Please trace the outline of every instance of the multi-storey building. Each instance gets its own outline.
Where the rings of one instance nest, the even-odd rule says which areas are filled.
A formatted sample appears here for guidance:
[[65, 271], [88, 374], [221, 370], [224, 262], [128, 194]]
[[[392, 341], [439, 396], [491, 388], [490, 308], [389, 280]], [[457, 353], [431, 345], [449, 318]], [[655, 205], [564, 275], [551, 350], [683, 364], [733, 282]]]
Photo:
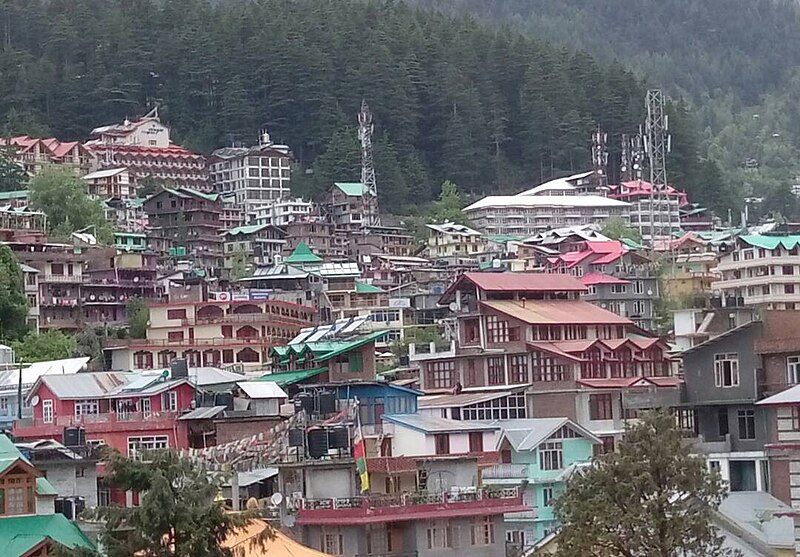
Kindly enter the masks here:
[[530, 510], [505, 515], [507, 539], [515, 549], [524, 551], [546, 536], [557, 530], [558, 525], [554, 515], [553, 502], [566, 488], [566, 482], [572, 472], [578, 468], [589, 463], [593, 455], [603, 448], [600, 440], [588, 431], [566, 418], [543, 418], [539, 419], [518, 419], [493, 422], [501, 428], [497, 449], [500, 453], [501, 463], [483, 470], [483, 481], [488, 485], [521, 486], [523, 491], [523, 502]]
[[0, 207], [0, 241], [4, 242], [27, 243], [41, 243], [46, 241], [47, 227], [47, 217], [45, 213], [32, 211], [10, 207]]
[[136, 185], [134, 181], [130, 169], [124, 168], [112, 168], [94, 171], [82, 177], [86, 183], [88, 196], [93, 199], [98, 199], [105, 200], [111, 198], [129, 199], [136, 196]]
[[286, 198], [290, 195], [290, 188], [292, 155], [288, 146], [273, 143], [266, 131], [262, 131], [259, 140], [259, 145], [252, 147], [227, 147], [215, 150], [209, 160], [209, 172], [212, 184], [217, 192], [234, 192], [238, 204], [243, 207], [248, 220], [254, 219], [258, 211], [275, 201]]
[[[643, 239], [649, 241], [666, 238], [670, 238], [681, 231], [681, 218], [680, 207], [687, 204], [687, 194], [669, 186], [663, 191], [654, 193], [651, 183], [640, 181], [631, 181], [612, 186], [609, 197], [628, 203], [630, 207], [629, 217], [631, 226], [639, 231]], [[656, 238], [650, 237], [655, 232]]]
[[39, 332], [40, 305], [41, 301], [39, 288], [38, 277], [39, 272], [37, 269], [25, 264], [21, 264], [20, 267], [23, 273], [24, 281], [24, 289], [28, 304], [28, 310], [27, 323], [30, 329], [36, 332]]
[[0, 192], [0, 208], [7, 210], [10, 209], [23, 209], [27, 208], [29, 201], [29, 190], [25, 189], [26, 190], [20, 190]]
[[[146, 338], [110, 341], [107, 350], [111, 360], [109, 368], [115, 370], [148, 369], [167, 366], [174, 358], [185, 358], [190, 366], [225, 366], [237, 364], [250, 368], [264, 368], [270, 360], [269, 351], [272, 346], [284, 344], [301, 330], [314, 322], [315, 312], [313, 308], [276, 300], [231, 301], [174, 302], [150, 305], [150, 322]], [[224, 293], [226, 298], [230, 299], [230, 293]]]
[[314, 254], [325, 260], [345, 259], [346, 255], [345, 249], [338, 247], [335, 236], [335, 224], [324, 220], [320, 217], [311, 217], [305, 220], [296, 220], [283, 227], [286, 231], [286, 244], [284, 250], [285, 255], [291, 254], [301, 243], [306, 245]]
[[577, 245], [575, 250], [549, 258], [547, 262], [547, 269], [552, 272], [561, 273], [568, 273], [579, 278], [588, 290], [583, 296], [586, 300], [620, 315], [631, 318], [635, 324], [646, 330], [654, 331], [656, 327], [656, 302], [659, 298], [658, 283], [655, 267], [651, 261], [638, 253], [630, 250], [618, 241], [611, 240], [603, 242], [589, 241]]
[[218, 194], [206, 193], [186, 188], [165, 188], [144, 201], [144, 209], [147, 214], [151, 231], [148, 236], [151, 246], [163, 256], [192, 260], [197, 266], [208, 268], [221, 267], [223, 262], [223, 241], [220, 236], [222, 207]]
[[286, 232], [281, 228], [267, 224], [254, 224], [234, 228], [227, 230], [223, 233], [224, 241], [225, 267], [231, 270], [237, 257], [243, 256], [249, 265], [260, 266], [273, 264], [276, 255], [280, 255], [284, 251]]
[[144, 209], [144, 199], [140, 198], [132, 198], [126, 199], [116, 198], [104, 199], [104, 205], [107, 219], [113, 224], [115, 230], [123, 232], [140, 233], [145, 231], [149, 224], [148, 217]]
[[45, 557], [63, 552], [82, 551], [95, 552], [96, 548], [83, 532], [63, 514], [56, 512], [55, 503], [58, 492], [38, 468], [18, 450], [6, 435], [0, 435], [0, 493], [2, 497], [0, 508], [0, 537], [3, 541], [3, 551], [6, 556]]
[[211, 187], [208, 177], [205, 158], [171, 142], [169, 129], [161, 123], [156, 108], [140, 119], [96, 128], [91, 133], [92, 139], [85, 144], [85, 148], [95, 157], [96, 170], [125, 167], [130, 171], [134, 180], [140, 184], [146, 179], [152, 179], [160, 184], [209, 191]]
[[276, 199], [268, 202], [256, 211], [254, 220], [258, 224], [268, 224], [276, 226], [285, 227], [297, 221], [304, 221], [313, 217], [317, 211], [314, 203], [310, 201], [306, 201], [301, 198], [289, 199]]
[[146, 234], [133, 232], [114, 232], [114, 238], [115, 242], [114, 245], [118, 252], [123, 253], [141, 253], [147, 251], [147, 239]]
[[346, 238], [347, 234], [359, 231], [363, 227], [364, 199], [365, 186], [361, 183], [354, 183], [336, 182], [328, 188], [326, 197], [323, 203], [323, 210], [328, 220], [334, 224], [336, 232]]
[[478, 255], [486, 250], [487, 242], [481, 233], [464, 225], [448, 222], [441, 224], [429, 224], [425, 226], [430, 230], [427, 245], [427, 256], [434, 261], [440, 261], [455, 265], [461, 264], [476, 263]]
[[714, 294], [718, 293], [724, 306], [735, 307], [743, 305], [765, 307], [771, 309], [793, 309], [800, 308], [800, 251], [800, 235], [744, 235], [738, 237], [733, 250], [720, 255], [718, 270], [722, 275], [721, 279], [712, 283]]
[[598, 307], [580, 298], [587, 288], [571, 275], [524, 273], [463, 273], [446, 291], [439, 303], [451, 306], [456, 315], [455, 334], [450, 347], [443, 351], [410, 349], [410, 360], [420, 366], [420, 386], [424, 392], [446, 392], [455, 388], [470, 392], [517, 387], [526, 387], [530, 417], [567, 417], [578, 423], [610, 445], [623, 433], [625, 420], [640, 408], [675, 405], [680, 380], [673, 375], [673, 363], [667, 354], [668, 347], [662, 340], [647, 336], [628, 318]]
[[43, 168], [53, 165], [72, 170], [78, 175], [86, 175], [94, 161], [92, 153], [78, 142], [62, 142], [55, 138], [47, 138], [43, 139], [26, 136], [17, 136], [9, 138], [0, 138], [0, 147], [10, 147], [13, 151], [13, 158], [30, 175], [37, 175]]
[[409, 233], [406, 227], [400, 226], [381, 226], [366, 226], [360, 231], [352, 234], [349, 239], [349, 248], [348, 252], [351, 259], [363, 261], [372, 256], [382, 254], [397, 256], [410, 256], [414, 250], [415, 244], [413, 235]]
[[466, 207], [464, 212], [474, 226], [484, 234], [525, 237], [539, 234], [553, 228], [579, 226], [595, 224], [602, 225], [609, 217], [619, 217], [627, 221], [630, 206], [627, 202], [589, 193], [566, 180], [556, 180], [512, 196], [488, 196]]

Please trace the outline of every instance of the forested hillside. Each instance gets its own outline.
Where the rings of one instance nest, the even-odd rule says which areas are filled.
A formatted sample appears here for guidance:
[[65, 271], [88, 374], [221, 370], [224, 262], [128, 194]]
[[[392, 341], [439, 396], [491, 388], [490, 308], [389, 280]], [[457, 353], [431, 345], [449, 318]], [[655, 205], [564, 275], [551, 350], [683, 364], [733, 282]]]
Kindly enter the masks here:
[[408, 0], [415, 4], [457, 14], [470, 13], [485, 21], [499, 23], [574, 50], [585, 50], [602, 61], [618, 60], [647, 79], [650, 84], [662, 87], [675, 97], [682, 96], [690, 102], [698, 129], [702, 130], [701, 155], [710, 157], [721, 165], [726, 180], [741, 197], [751, 195], [766, 197], [765, 208], [769, 210], [795, 204], [788, 191], [792, 184], [800, 183], [800, 61], [800, 8], [796, 0], [459, 0]]
[[[265, 0], [261, 2], [192, 0], [5, 0], [0, 3], [0, 125], [3, 133], [53, 134], [64, 139], [84, 138], [91, 128], [141, 114], [155, 103], [179, 142], [204, 152], [233, 141], [254, 143], [258, 129], [266, 125], [274, 140], [289, 143], [305, 172], [297, 172], [299, 193], [315, 193], [332, 179], [358, 179], [358, 151], [354, 125], [362, 96], [370, 103], [377, 125], [376, 167], [383, 204], [398, 212], [435, 196], [442, 181], [448, 178], [470, 193], [504, 192], [588, 165], [590, 132], [598, 123], [611, 134], [634, 131], [643, 118], [644, 86], [619, 64], [600, 65], [585, 53], [574, 53], [461, 17], [418, 11], [396, 2], [357, 2], [353, 0]], [[683, 138], [674, 154], [676, 181], [685, 186], [714, 182], [714, 167], [697, 162], [695, 132], [679, 106], [672, 107], [675, 132]], [[714, 187], [703, 188], [706, 199], [715, 200]]]

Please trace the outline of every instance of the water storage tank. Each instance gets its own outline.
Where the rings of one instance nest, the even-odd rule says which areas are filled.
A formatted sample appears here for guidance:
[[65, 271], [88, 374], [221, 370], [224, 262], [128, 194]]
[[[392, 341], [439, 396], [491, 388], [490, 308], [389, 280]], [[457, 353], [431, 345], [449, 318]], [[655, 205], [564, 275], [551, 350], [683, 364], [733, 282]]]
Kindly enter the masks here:
[[333, 427], [328, 430], [328, 440], [329, 448], [334, 449], [346, 449], [349, 444], [349, 435], [346, 427]]
[[86, 444], [86, 431], [84, 427], [79, 425], [78, 430], [78, 446], [85, 446]]
[[326, 430], [318, 427], [312, 427], [307, 430], [308, 448], [308, 454], [313, 458], [320, 458], [326, 455], [328, 450], [328, 436]]
[[307, 414], [312, 414], [314, 411], [314, 397], [311, 393], [305, 392], [301, 392], [294, 396], [295, 413], [301, 410], [305, 410]]
[[336, 396], [334, 391], [328, 390], [320, 390], [317, 394], [319, 414], [330, 414], [336, 412]]
[[288, 430], [288, 440], [289, 446], [294, 447], [301, 447], [304, 445], [305, 431], [300, 428], [293, 428]]
[[8, 346], [0, 344], [0, 364], [13, 364], [14, 360], [14, 354], [12, 349]]
[[78, 427], [70, 426], [64, 428], [63, 437], [63, 444], [68, 447], [75, 447], [80, 446], [80, 430]]
[[217, 393], [215, 396], [215, 406], [225, 406], [227, 410], [233, 410], [234, 398], [231, 393]]
[[170, 375], [172, 379], [183, 378], [188, 378], [188, 369], [187, 362], [185, 358], [175, 358], [170, 363]]

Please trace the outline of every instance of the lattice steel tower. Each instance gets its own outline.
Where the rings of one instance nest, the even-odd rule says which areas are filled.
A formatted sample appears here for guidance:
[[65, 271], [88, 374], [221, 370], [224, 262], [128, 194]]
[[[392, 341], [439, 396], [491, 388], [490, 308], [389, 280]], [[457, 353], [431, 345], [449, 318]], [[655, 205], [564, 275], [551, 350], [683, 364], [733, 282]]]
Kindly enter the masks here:
[[592, 162], [593, 172], [592, 179], [595, 190], [600, 193], [607, 189], [608, 182], [607, 177], [608, 152], [607, 145], [608, 133], [602, 132], [598, 124], [597, 130], [592, 135]]
[[[651, 190], [650, 199], [650, 237], [651, 241], [657, 237], [670, 237], [672, 218], [668, 187], [666, 165], [666, 157], [670, 149], [670, 137], [668, 133], [668, 117], [664, 112], [664, 97], [661, 89], [652, 89], [647, 92], [646, 102], [647, 116], [645, 125], [644, 144], [649, 163]], [[663, 222], [661, 213], [665, 209], [667, 214], [667, 223]], [[658, 219], [655, 218], [658, 210]]]
[[358, 134], [361, 145], [361, 180], [364, 186], [363, 199], [363, 226], [378, 226], [380, 222], [378, 208], [377, 186], [373, 158], [372, 138], [373, 128], [373, 116], [365, 99], [363, 98], [358, 118], [359, 128]]

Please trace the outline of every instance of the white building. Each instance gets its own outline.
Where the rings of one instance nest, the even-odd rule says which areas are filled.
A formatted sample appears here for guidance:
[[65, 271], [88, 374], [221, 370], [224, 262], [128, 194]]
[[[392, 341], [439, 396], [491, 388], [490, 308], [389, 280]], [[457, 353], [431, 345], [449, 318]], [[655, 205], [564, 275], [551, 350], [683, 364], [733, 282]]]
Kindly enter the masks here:
[[268, 206], [274, 201], [286, 198], [290, 195], [291, 165], [292, 155], [289, 146], [274, 144], [266, 132], [262, 132], [258, 147], [228, 147], [215, 150], [209, 160], [210, 178], [215, 190], [219, 192], [235, 192], [237, 202], [244, 207], [246, 219], [249, 220], [255, 217], [259, 209]]
[[99, 199], [103, 200], [113, 198], [127, 199], [135, 197], [136, 193], [136, 189], [133, 178], [129, 169], [122, 167], [120, 168], [110, 168], [93, 172], [84, 176], [83, 179], [86, 183], [88, 196], [93, 199]]
[[310, 201], [306, 201], [301, 198], [295, 198], [293, 199], [282, 199], [276, 200], [258, 209], [255, 214], [255, 223], [261, 225], [285, 226], [293, 222], [305, 220], [314, 213], [314, 204]]
[[479, 254], [487, 250], [487, 243], [480, 232], [464, 225], [448, 222], [440, 224], [430, 224], [426, 225], [430, 232], [427, 249], [428, 257], [433, 260], [445, 260], [452, 264], [456, 264], [465, 259], [475, 260]]

